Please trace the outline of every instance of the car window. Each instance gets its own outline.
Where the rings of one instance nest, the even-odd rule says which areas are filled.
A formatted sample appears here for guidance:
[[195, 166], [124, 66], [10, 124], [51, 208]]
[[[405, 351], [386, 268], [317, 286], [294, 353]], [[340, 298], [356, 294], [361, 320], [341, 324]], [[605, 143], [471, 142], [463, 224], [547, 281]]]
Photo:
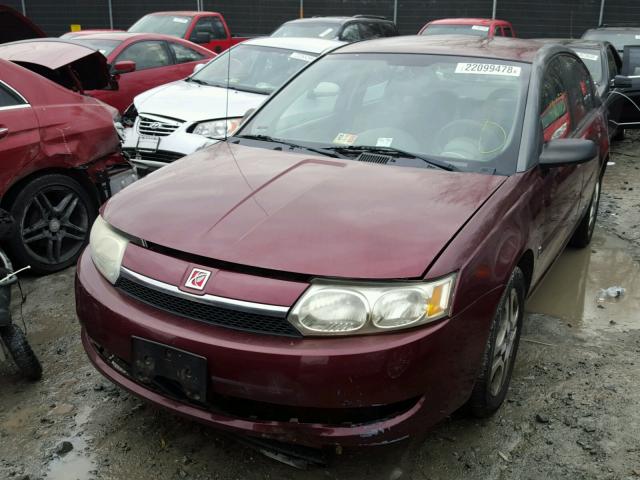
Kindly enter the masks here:
[[169, 42], [170, 47], [176, 59], [176, 63], [180, 64], [181, 63], [190, 62], [200, 60], [205, 56], [192, 49], [178, 43], [173, 42]]
[[610, 42], [619, 52], [623, 51], [625, 45], [640, 45], [640, 30], [634, 31], [618, 31], [605, 29], [603, 30], [588, 30], [581, 38], [596, 40], [604, 40]]
[[382, 37], [382, 33], [377, 23], [372, 22], [363, 22], [359, 24], [360, 34], [361, 39], [370, 39]]
[[569, 105], [571, 110], [573, 129], [574, 131], [595, 106], [592, 79], [587, 69], [577, 60], [573, 57], [563, 55], [559, 57], [560, 61], [557, 65], [564, 70], [561, 73], [562, 80], [569, 95]]
[[608, 67], [610, 78], [614, 78], [615, 76], [619, 74], [619, 66], [615, 56], [615, 54], [610, 46], [607, 50], [607, 57]]
[[561, 79], [561, 68], [558, 68], [557, 61], [552, 61], [545, 72], [541, 85], [542, 90], [541, 95], [540, 118], [542, 125], [545, 142], [558, 138], [564, 138], [569, 135], [571, 123], [571, 118], [569, 113], [568, 98], [568, 94]]
[[159, 33], [183, 38], [189, 25], [192, 17], [188, 16], [157, 14], [150, 14], [144, 16], [128, 29], [127, 32], [138, 33]]
[[420, 35], [436, 35], [451, 34], [470, 35], [484, 37], [488, 37], [489, 33], [489, 26], [481, 25], [455, 24], [431, 24]]
[[602, 80], [603, 60], [601, 57], [601, 52], [599, 49], [583, 48], [575, 48], [573, 49], [587, 67], [593, 79], [597, 84], [601, 84]]
[[379, 25], [381, 29], [382, 33], [383, 36], [388, 37], [397, 36], [398, 34], [397, 30], [393, 24], [386, 22], [380, 22]]
[[512, 31], [510, 27], [502, 27], [504, 37], [513, 37], [513, 35]]
[[136, 62], [136, 71], [152, 68], [162, 67], [172, 64], [171, 58], [165, 46], [164, 42], [156, 41], [142, 41], [129, 46], [117, 57], [116, 62], [127, 60]]
[[87, 46], [98, 50], [103, 56], [107, 57], [123, 42], [119, 40], [91, 39], [84, 38], [81, 36], [72, 40], [75, 42], [80, 43]]
[[332, 39], [336, 38], [340, 24], [336, 22], [308, 21], [292, 21], [284, 24], [270, 35], [273, 37], [293, 37], [316, 38]]
[[341, 40], [348, 42], [354, 42], [358, 41], [362, 39], [359, 26], [357, 23], [351, 23], [345, 27], [343, 31], [341, 36]]
[[[342, 53], [329, 55], [309, 66], [290, 82], [245, 125], [239, 135], [265, 135], [316, 148], [332, 149], [345, 146], [390, 147], [451, 163], [461, 170], [472, 171], [514, 173], [522, 128], [522, 119], [531, 65], [512, 61], [444, 55], [372, 53], [366, 55]], [[413, 159], [411, 166], [425, 165], [421, 161]]]
[[210, 34], [210, 40], [223, 40], [227, 38], [226, 31], [222, 22], [218, 17], [213, 16], [211, 17], [204, 17], [198, 20], [193, 31], [192, 32], [190, 40], [194, 41], [198, 33], [202, 32]]
[[26, 104], [26, 102], [12, 91], [5, 83], [0, 81], [0, 108], [6, 108]]

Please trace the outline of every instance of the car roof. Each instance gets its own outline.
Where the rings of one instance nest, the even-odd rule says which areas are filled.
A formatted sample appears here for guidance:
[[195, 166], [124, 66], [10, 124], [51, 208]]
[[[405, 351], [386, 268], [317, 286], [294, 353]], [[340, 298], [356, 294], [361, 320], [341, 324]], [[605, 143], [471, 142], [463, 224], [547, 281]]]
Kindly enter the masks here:
[[434, 20], [428, 23], [433, 24], [458, 24], [481, 25], [490, 25], [496, 23], [503, 23], [505, 24], [510, 23], [504, 20], [495, 19], [479, 18], [469, 18], [464, 17], [460, 18], [447, 18]]
[[493, 39], [464, 35], [439, 35], [437, 36], [398, 36], [353, 43], [342, 47], [335, 53], [398, 53], [421, 54], [452, 55], [491, 58], [533, 63], [538, 51], [546, 45], [538, 41], [512, 38], [501, 38], [497, 37]]
[[632, 32], [636, 32], [640, 31], [640, 26], [602, 26], [598, 27], [589, 29], [584, 32], [599, 31], [607, 31], [626, 32], [624, 31]]
[[536, 41], [547, 44], [556, 44], [570, 47], [571, 48], [581, 48], [600, 49], [610, 44], [609, 42], [602, 40], [579, 39], [557, 38], [539, 38], [541, 39], [536, 39]]
[[250, 39], [237, 45], [255, 45], [268, 47], [288, 49], [318, 54], [335, 48], [345, 44], [345, 42], [315, 38], [278, 37], [259, 37], [261, 38]]
[[391, 22], [391, 20], [377, 16], [357, 15], [359, 16], [323, 16], [303, 18], [294, 19], [284, 23], [305, 23], [324, 22], [322, 23], [331, 22], [339, 24], [345, 23], [346, 21], [362, 20], [384, 22]]
[[188, 16], [193, 16], [205, 14], [206, 15], [214, 14], [215, 15], [220, 15], [220, 12], [208, 11], [192, 11], [185, 10], [181, 11], [164, 11], [150, 12], [143, 16], [150, 15], [165, 15]]

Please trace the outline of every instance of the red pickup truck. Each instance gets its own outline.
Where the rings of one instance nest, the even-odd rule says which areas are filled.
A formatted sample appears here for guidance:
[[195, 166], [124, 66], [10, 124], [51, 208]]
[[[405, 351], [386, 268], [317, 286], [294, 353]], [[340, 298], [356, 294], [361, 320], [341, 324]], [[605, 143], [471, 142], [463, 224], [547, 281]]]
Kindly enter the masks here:
[[218, 53], [227, 49], [234, 45], [247, 39], [247, 37], [236, 37], [232, 35], [223, 16], [219, 12], [179, 11], [169, 11], [146, 14], [129, 28], [127, 32], [140, 33], [158, 33], [171, 35], [185, 39], [201, 45], [214, 52]]
[[461, 34], [466, 35], [472, 35], [489, 38], [497, 36], [516, 37], [515, 31], [510, 22], [504, 20], [475, 18], [447, 18], [432, 21], [423, 26], [417, 35]]

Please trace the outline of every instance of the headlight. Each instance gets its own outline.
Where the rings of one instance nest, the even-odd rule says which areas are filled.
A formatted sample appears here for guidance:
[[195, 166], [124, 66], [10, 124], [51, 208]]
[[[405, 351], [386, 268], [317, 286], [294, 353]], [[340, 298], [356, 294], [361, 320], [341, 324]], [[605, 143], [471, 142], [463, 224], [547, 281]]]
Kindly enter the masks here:
[[384, 331], [413, 327], [434, 321], [449, 315], [452, 295], [455, 279], [455, 273], [444, 278], [429, 282], [396, 283], [383, 285], [365, 285], [330, 283], [326, 281], [314, 282], [298, 301], [291, 311], [288, 318], [304, 335], [339, 335], [380, 333]]
[[210, 121], [203, 122], [196, 124], [192, 132], [192, 133], [215, 139], [223, 139], [229, 136], [231, 136], [240, 125], [242, 118], [233, 118]]
[[91, 256], [96, 267], [105, 278], [114, 285], [120, 273], [120, 266], [129, 240], [121, 234], [116, 231], [99, 215], [93, 224], [90, 235], [90, 240]]

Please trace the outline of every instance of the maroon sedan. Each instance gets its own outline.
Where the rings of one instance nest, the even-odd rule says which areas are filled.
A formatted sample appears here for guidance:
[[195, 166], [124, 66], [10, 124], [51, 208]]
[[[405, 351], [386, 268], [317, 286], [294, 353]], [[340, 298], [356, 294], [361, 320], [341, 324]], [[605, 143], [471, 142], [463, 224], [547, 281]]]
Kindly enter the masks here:
[[315, 61], [253, 113], [229, 141], [195, 153], [134, 184], [108, 202], [93, 227], [90, 244], [78, 263], [76, 297], [83, 343], [91, 361], [106, 377], [137, 395], [180, 414], [222, 429], [311, 446], [380, 444], [396, 441], [429, 427], [465, 404], [478, 416], [493, 414], [506, 397], [523, 321], [525, 299], [568, 243], [582, 248], [590, 242], [597, 213], [601, 181], [608, 155], [606, 122], [587, 69], [575, 53], [564, 47], [512, 39], [398, 37], [346, 45]]
[[196, 65], [205, 63], [216, 55], [213, 52], [194, 43], [168, 35], [123, 32], [121, 33], [96, 33], [83, 35], [73, 39], [73, 41], [97, 50], [105, 56], [112, 67], [112, 71], [117, 77], [117, 87], [106, 89], [88, 91], [87, 93], [113, 106], [123, 113], [137, 95], [145, 91], [160, 85], [184, 78], [192, 74]]

